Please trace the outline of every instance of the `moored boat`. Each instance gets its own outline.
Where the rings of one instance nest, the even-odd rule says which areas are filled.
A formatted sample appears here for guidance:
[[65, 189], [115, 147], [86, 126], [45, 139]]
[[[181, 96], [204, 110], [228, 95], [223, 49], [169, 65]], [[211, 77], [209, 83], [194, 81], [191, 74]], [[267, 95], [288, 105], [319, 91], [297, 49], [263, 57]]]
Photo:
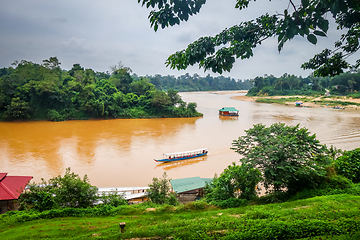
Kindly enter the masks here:
[[219, 109], [219, 115], [222, 116], [239, 116], [239, 111], [233, 107], [224, 107], [221, 109]]
[[163, 159], [153, 159], [157, 162], [169, 162], [194, 158], [202, 156], [207, 155], [208, 151], [208, 148], [203, 148], [195, 150], [182, 152], [173, 153], [169, 153], [163, 154]]

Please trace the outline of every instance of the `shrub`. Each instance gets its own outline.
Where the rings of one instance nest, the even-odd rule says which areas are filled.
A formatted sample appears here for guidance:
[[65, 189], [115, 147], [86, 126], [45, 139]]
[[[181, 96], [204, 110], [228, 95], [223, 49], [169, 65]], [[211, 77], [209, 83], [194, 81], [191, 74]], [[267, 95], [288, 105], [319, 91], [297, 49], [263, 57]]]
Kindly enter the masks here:
[[49, 182], [53, 187], [54, 185], [53, 192], [55, 195], [55, 201], [62, 207], [76, 207], [85, 208], [93, 205], [97, 199], [97, 187], [92, 186], [89, 182], [87, 175], [86, 174], [82, 180], [79, 175], [72, 172], [70, 172], [70, 168], [67, 168], [64, 176], [63, 177], [60, 175], [49, 180]]
[[[323, 188], [313, 189], [305, 189], [295, 194], [290, 197], [289, 201], [292, 201], [302, 199], [310, 198], [318, 196], [327, 196], [339, 194], [349, 194], [359, 196], [360, 194], [360, 184], [351, 184], [350, 180], [346, 178], [341, 176], [336, 176], [338, 177], [334, 177], [330, 180], [327, 181], [330, 183], [324, 183], [321, 187]], [[340, 185], [341, 187], [336, 187]], [[334, 183], [337, 182], [337, 184]]]
[[336, 175], [326, 179], [325, 183], [324, 183], [322, 188], [339, 189], [343, 189], [350, 188], [352, 184], [352, 181], [345, 177], [340, 175]]
[[355, 183], [359, 183], [360, 181], [360, 148], [356, 148], [356, 149], [349, 151], [344, 151], [343, 156], [340, 157], [335, 160], [335, 169], [337, 173], [342, 175], [351, 180]]
[[29, 191], [19, 197], [21, 209], [28, 209], [32, 208], [41, 211], [62, 207], [70, 207], [85, 208], [93, 205], [98, 198], [97, 193], [97, 188], [90, 184], [86, 174], [82, 180], [77, 174], [70, 172], [70, 168], [67, 168], [64, 177], [60, 175], [49, 180], [48, 184], [43, 178], [41, 184], [30, 184]]
[[54, 109], [50, 109], [52, 110], [49, 110], [47, 115], [48, 119], [48, 120], [53, 121], [63, 121], [65, 120], [65, 116], [61, 114], [57, 111]]
[[206, 201], [202, 200], [198, 200], [191, 203], [193, 203], [193, 209], [194, 209], [202, 210], [208, 207], [208, 203]]
[[52, 186], [48, 185], [44, 179], [42, 179], [42, 183], [39, 185], [35, 184], [37, 183], [28, 184], [29, 189], [25, 192], [20, 195], [19, 199], [20, 205], [20, 209], [18, 210], [28, 210], [32, 208], [33, 208], [39, 211], [43, 211], [52, 209], [57, 207], [57, 205], [55, 201], [55, 198], [51, 191]]
[[212, 201], [211, 204], [212, 204], [219, 207], [224, 208], [234, 208], [246, 205], [248, 201], [245, 199], [233, 198], [229, 198], [229, 199], [217, 201]]
[[177, 194], [172, 192], [173, 193], [169, 193], [167, 200], [166, 198], [166, 203], [173, 206], [178, 205], [179, 203], [177, 199]]
[[163, 176], [162, 180], [161, 178], [159, 179], [154, 177], [152, 183], [148, 185], [150, 189], [147, 189], [149, 199], [154, 203], [159, 204], [163, 204], [167, 203], [172, 205], [176, 205], [177, 203], [176, 195], [174, 195], [169, 192], [170, 190], [170, 180], [167, 175], [165, 171], [162, 176]]
[[353, 94], [348, 94], [347, 97], [358, 98], [360, 98], [360, 93], [351, 93]]
[[256, 189], [257, 185], [262, 179], [261, 174], [259, 170], [251, 167], [251, 165], [244, 163], [240, 165], [233, 164], [229, 165], [219, 177], [215, 176], [212, 182], [206, 184], [205, 189], [207, 201], [221, 201], [233, 198], [240, 198], [249, 200], [254, 199], [257, 195]]
[[103, 202], [102, 205], [109, 206], [117, 207], [118, 206], [125, 205], [127, 204], [127, 200], [124, 198], [124, 194], [119, 194], [116, 189], [115, 191], [113, 191], [106, 193], [103, 192], [99, 199], [100, 200]]

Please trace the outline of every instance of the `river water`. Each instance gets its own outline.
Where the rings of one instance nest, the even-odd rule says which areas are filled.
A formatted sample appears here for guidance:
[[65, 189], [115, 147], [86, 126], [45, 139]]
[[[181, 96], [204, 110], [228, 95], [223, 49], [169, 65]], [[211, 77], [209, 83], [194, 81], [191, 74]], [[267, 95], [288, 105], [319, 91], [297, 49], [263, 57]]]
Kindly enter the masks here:
[[[101, 187], [118, 187], [147, 186], [151, 181], [153, 177], [160, 177], [165, 171], [172, 179], [198, 176], [212, 178], [215, 173], [219, 174], [230, 164], [239, 160], [240, 156], [230, 149], [232, 141], [243, 135], [245, 130], [258, 123], [269, 125], [276, 122], [282, 122], [292, 126], [298, 124], [309, 129], [311, 133], [315, 133], [322, 144], [333, 145], [344, 150], [350, 150], [360, 147], [360, 110], [337, 110], [329, 108], [297, 108], [290, 106], [238, 101], [229, 98], [243, 93], [225, 93], [196, 92], [192, 93], [180, 93], [185, 102], [197, 102], [198, 106], [197, 110], [205, 115], [201, 118], [126, 119], [53, 122], [45, 121], [21, 122], [0, 122], [0, 172], [7, 172], [11, 175], [34, 176], [34, 181], [39, 182], [41, 178], [47, 179], [64, 173], [67, 167], [81, 176], [87, 174], [92, 184]], [[196, 149], [204, 147], [210, 148], [208, 156], [171, 163], [156, 163], [153, 159], [162, 157], [162, 153], [178, 152]], [[238, 118], [220, 117], [217, 110], [226, 106], [236, 107], [240, 112]]]

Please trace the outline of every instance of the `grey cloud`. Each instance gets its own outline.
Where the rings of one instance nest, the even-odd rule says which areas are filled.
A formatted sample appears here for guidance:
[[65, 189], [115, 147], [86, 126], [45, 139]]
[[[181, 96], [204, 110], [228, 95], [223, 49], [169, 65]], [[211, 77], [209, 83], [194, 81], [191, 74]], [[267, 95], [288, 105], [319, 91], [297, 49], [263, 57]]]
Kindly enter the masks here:
[[[150, 27], [148, 18], [149, 9], [143, 8], [134, 0], [113, 0], [101, 1], [95, 0], [59, 1], [37, 0], [17, 0], [15, 1], [1, 1], [0, 6], [0, 67], [8, 66], [15, 60], [25, 59], [29, 61], [39, 62], [52, 56], [57, 56], [64, 69], [70, 69], [74, 63], [78, 63], [87, 68], [91, 68], [97, 71], [108, 71], [109, 67], [120, 61], [139, 75], [153, 74], [172, 75], [179, 75], [188, 72], [192, 75], [196, 72], [200, 75], [218, 75], [211, 72], [204, 72], [196, 66], [191, 67], [183, 71], [172, 70], [165, 67], [165, 62], [168, 56], [179, 50], [186, 48], [188, 44], [202, 36], [213, 36], [226, 28], [251, 19], [267, 12], [274, 14], [276, 10], [283, 9], [289, 2], [274, 2], [251, 2], [249, 8], [241, 11], [234, 9], [234, 1], [208, 1], [200, 13], [177, 26], [159, 30], [155, 33]], [[338, 32], [330, 30], [328, 38], [320, 39], [318, 46], [313, 46], [301, 37], [287, 43], [282, 52], [278, 54], [276, 39], [270, 39], [254, 50], [254, 57], [247, 60], [238, 60], [230, 74], [225, 72], [223, 76], [245, 79], [268, 74], [281, 75], [286, 72], [290, 74], [305, 75], [309, 73], [300, 69], [301, 63], [307, 60], [324, 47], [333, 47], [334, 35], [338, 36]]]
[[51, 21], [57, 23], [68, 23], [68, 20], [67, 19], [63, 17], [58, 17], [60, 18], [52, 18]]

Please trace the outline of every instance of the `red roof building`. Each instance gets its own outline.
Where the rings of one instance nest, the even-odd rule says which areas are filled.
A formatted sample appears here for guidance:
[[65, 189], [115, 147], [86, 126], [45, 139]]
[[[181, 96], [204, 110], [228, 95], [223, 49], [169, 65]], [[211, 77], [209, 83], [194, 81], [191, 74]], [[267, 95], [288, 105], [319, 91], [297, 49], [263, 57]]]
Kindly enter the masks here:
[[14, 208], [13, 201], [14, 200], [18, 199], [21, 193], [22, 193], [26, 186], [33, 177], [29, 176], [7, 176], [7, 173], [0, 173], [0, 213], [4, 213], [8, 210], [10, 210]]

